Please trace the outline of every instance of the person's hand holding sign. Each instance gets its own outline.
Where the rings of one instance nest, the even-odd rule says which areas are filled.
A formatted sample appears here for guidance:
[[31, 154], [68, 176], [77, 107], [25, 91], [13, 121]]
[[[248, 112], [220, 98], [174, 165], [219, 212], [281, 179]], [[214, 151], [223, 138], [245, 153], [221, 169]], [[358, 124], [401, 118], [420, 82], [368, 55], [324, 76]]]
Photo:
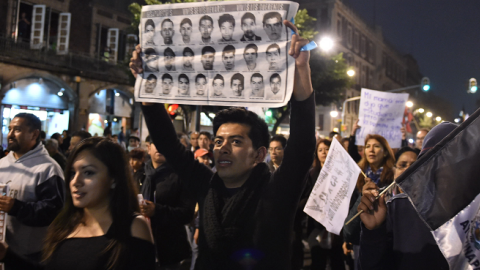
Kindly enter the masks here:
[[377, 228], [381, 226], [385, 220], [387, 211], [385, 200], [385, 193], [378, 199], [378, 202], [375, 201], [375, 197], [379, 195], [378, 188], [374, 182], [369, 178], [365, 178], [365, 185], [363, 186], [362, 195], [361, 201], [357, 209], [359, 211], [363, 210], [363, 213], [359, 215], [363, 223], [367, 229], [372, 230]]

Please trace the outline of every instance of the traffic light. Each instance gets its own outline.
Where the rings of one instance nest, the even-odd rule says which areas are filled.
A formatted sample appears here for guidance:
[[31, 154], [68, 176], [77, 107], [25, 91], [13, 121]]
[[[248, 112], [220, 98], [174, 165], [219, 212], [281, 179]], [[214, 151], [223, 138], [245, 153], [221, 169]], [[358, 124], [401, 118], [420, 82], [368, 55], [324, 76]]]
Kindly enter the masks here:
[[428, 77], [423, 77], [421, 81], [421, 86], [422, 90], [426, 92], [430, 90], [430, 81]]
[[468, 92], [471, 93], [476, 93], [477, 89], [478, 91], [477, 82], [475, 78], [471, 78], [469, 81], [469, 85], [468, 90], [469, 88]]

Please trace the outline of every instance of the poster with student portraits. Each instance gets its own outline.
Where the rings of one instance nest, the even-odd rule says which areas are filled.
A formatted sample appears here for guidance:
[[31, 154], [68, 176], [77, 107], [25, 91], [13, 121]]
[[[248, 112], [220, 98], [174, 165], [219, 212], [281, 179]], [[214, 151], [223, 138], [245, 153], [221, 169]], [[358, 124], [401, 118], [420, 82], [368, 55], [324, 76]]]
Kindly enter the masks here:
[[286, 1], [226, 1], [224, 2], [201, 2], [143, 6], [139, 28], [144, 73], [137, 76], [135, 87], [135, 101], [140, 102], [175, 103], [182, 104], [256, 107], [280, 107], [286, 105], [292, 95], [295, 66], [294, 58], [288, 55], [291, 41], [292, 31], [283, 24], [283, 20], [292, 20], [298, 9], [298, 3]]

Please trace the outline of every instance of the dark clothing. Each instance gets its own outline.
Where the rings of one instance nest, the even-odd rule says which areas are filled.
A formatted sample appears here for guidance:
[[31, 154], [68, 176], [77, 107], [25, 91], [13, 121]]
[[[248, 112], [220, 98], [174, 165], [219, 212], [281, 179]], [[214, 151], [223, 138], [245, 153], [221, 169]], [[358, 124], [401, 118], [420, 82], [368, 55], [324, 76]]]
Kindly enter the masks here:
[[209, 169], [194, 159], [193, 153], [189, 151], [179, 142], [169, 116], [161, 104], [142, 107], [150, 135], [158, 151], [162, 153], [194, 194], [199, 204], [200, 220], [199, 245], [199, 256], [195, 269], [290, 269], [291, 234], [293, 230], [293, 221], [298, 202], [304, 186], [304, 177], [312, 162], [315, 145], [314, 128], [314, 95], [304, 101], [291, 100], [291, 132], [285, 151], [285, 156], [281, 167], [271, 174], [264, 163], [258, 164], [252, 171], [248, 180], [234, 195], [229, 195], [221, 179]]
[[403, 269], [407, 270], [424, 269], [449, 269], [448, 263], [442, 254], [430, 231], [425, 224], [419, 217], [416, 211], [405, 194], [397, 194], [391, 201], [387, 202], [387, 213], [386, 222], [380, 227], [374, 230], [368, 230], [362, 224], [361, 229], [362, 231], [360, 239], [360, 265], [363, 270], [374, 269]]
[[188, 224], [194, 217], [195, 202], [190, 194], [188, 194], [177, 174], [173, 171], [172, 167], [166, 163], [154, 169], [151, 161], [145, 164], [145, 180], [142, 188], [142, 192], [144, 199], [155, 202], [155, 214], [151, 218], [152, 231], [154, 236], [157, 253], [160, 265], [169, 265], [177, 263], [189, 257], [191, 250], [188, 240], [186, 230], [184, 225]]
[[269, 160], [271, 161], [269, 161], [266, 163], [271, 173], [272, 173], [276, 170], [274, 166], [273, 161]]
[[[66, 269], [73, 270], [82, 270], [86, 269], [99, 270], [108, 269], [108, 261], [112, 252], [103, 252], [109, 244], [111, 239], [114, 238], [114, 230], [112, 230], [113, 223], [105, 235], [101, 236], [85, 238], [71, 238], [65, 239], [59, 243], [51, 258], [47, 263], [43, 264], [34, 263], [20, 256], [9, 248], [4, 259], [5, 266], [11, 269], [48, 270], [62, 270]], [[131, 236], [126, 239], [126, 249], [123, 254], [123, 260], [116, 269], [140, 269], [155, 270], [155, 254], [153, 244], [145, 240]]]
[[146, 177], [145, 172], [145, 164], [143, 164], [143, 166], [135, 172], [134, 173], [133, 175], [134, 181], [137, 187], [139, 193], [141, 192], [144, 181]]
[[65, 171], [66, 164], [66, 160], [65, 156], [58, 152], [51, 156], [58, 164], [61, 167], [62, 171]]
[[355, 135], [351, 135], [349, 138], [348, 152], [349, 154], [356, 163], [358, 163], [361, 159], [362, 158], [358, 151], [357, 145], [355, 144], [356, 140], [356, 139]]

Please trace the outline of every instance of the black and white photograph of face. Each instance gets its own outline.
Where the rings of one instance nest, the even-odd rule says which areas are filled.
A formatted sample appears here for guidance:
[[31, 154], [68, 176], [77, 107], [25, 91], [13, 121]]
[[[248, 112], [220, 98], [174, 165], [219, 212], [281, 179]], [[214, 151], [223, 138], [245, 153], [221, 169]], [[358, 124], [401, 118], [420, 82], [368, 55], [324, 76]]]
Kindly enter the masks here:
[[161, 34], [164, 40], [164, 44], [169, 45], [171, 45], [173, 42], [173, 36], [175, 31], [174, 30], [174, 26], [173, 22], [169, 19], [166, 19], [162, 21], [161, 28]]
[[159, 70], [158, 61], [160, 57], [159, 56], [156, 50], [152, 48], [148, 48], [144, 51], [145, 57], [145, 71], [148, 72], [158, 72]]
[[186, 71], [194, 71], [193, 63], [194, 59], [194, 54], [193, 50], [188, 47], [185, 47], [183, 51], [183, 61], [182, 59], [183, 65], [183, 70]]
[[262, 41], [261, 37], [260, 37], [255, 34], [256, 28], [256, 19], [255, 17], [252, 13], [248, 12], [242, 16], [241, 21], [241, 28], [244, 33], [243, 38], [242, 36], [241, 41]]
[[178, 93], [181, 95], [189, 95], [190, 87], [189, 80], [188, 76], [184, 74], [180, 74], [178, 78]]
[[221, 42], [229, 42], [234, 41], [233, 36], [234, 31], [235, 27], [235, 20], [233, 16], [229, 14], [224, 14], [220, 16], [218, 21], [220, 32], [222, 36], [222, 38], [218, 41]]
[[195, 79], [195, 82], [196, 94], [201, 96], [205, 95], [205, 94], [207, 90], [207, 81], [206, 77], [202, 74], [198, 74]]
[[192, 28], [192, 23], [190, 19], [188, 18], [186, 18], [182, 20], [180, 24], [180, 33], [182, 37], [183, 42], [186, 44], [190, 44], [191, 40]]
[[164, 51], [164, 61], [165, 69], [168, 71], [176, 71], [175, 64], [175, 54], [171, 48], [167, 47]]
[[280, 40], [282, 36], [282, 31], [283, 27], [282, 18], [279, 12], [269, 12], [264, 15], [263, 22], [263, 27], [269, 39], [273, 41]]
[[145, 84], [145, 93], [149, 93], [149, 94], [153, 93], [154, 90], [156, 86], [157, 82], [157, 77], [155, 75], [151, 74], [147, 77]]
[[234, 97], [243, 97], [244, 85], [244, 77], [242, 74], [238, 73], [237, 73], [233, 75], [231, 79], [231, 86], [232, 92]]
[[234, 70], [235, 66], [235, 47], [231, 45], [227, 45], [223, 50], [222, 55], [222, 59], [225, 69], [229, 71]]
[[224, 97], [223, 91], [224, 89], [224, 77], [219, 74], [217, 74], [214, 78], [212, 84], [213, 90], [212, 97]]
[[202, 49], [202, 51], [201, 62], [203, 66], [204, 70], [213, 70], [214, 65], [215, 55], [216, 52], [214, 48], [210, 46], [207, 46]]
[[252, 90], [251, 97], [264, 97], [264, 86], [263, 77], [262, 75], [258, 73], [254, 73], [251, 78], [250, 83], [251, 88]]
[[270, 86], [272, 93], [276, 95], [277, 94], [280, 92], [281, 88], [281, 78], [279, 74], [278, 73], [274, 73], [270, 78]]
[[211, 42], [211, 34], [213, 30], [214, 26], [213, 25], [213, 20], [210, 16], [206, 15], [205, 15], [201, 17], [199, 21], [199, 30], [201, 34], [201, 36], [202, 42], [207, 44]]
[[155, 24], [152, 19], [148, 19], [145, 23], [144, 28], [143, 39], [145, 40], [144, 43], [145, 45], [143, 46], [154, 46], [156, 45], [154, 41], [155, 35]]
[[162, 94], [165, 95], [169, 95], [171, 90], [173, 87], [173, 79], [171, 75], [169, 74], [164, 74], [162, 77]]
[[254, 44], [248, 44], [245, 48], [244, 53], [244, 57], [248, 70], [251, 71], [255, 70], [256, 66], [257, 59], [258, 55], [258, 47]]
[[276, 44], [270, 44], [266, 51], [266, 58], [269, 64], [269, 70], [279, 70], [280, 68], [280, 47]]

